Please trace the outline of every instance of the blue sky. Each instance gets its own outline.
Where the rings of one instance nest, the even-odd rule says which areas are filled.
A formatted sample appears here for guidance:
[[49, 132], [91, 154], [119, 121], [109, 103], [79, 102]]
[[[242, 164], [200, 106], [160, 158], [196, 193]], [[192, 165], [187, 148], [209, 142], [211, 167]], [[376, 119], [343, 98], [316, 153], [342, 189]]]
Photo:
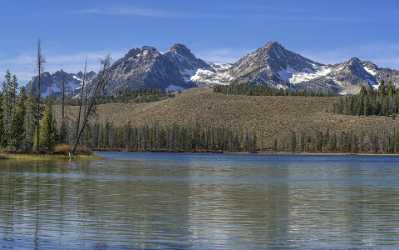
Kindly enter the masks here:
[[312, 0], [190, 0], [149, 0], [143, 1], [121, 0], [2, 0], [0, 20], [2, 35], [0, 41], [0, 74], [9, 68], [22, 79], [27, 81], [34, 73], [34, 52], [37, 41], [40, 36], [47, 62], [45, 67], [49, 71], [54, 71], [60, 68], [73, 72], [80, 70], [87, 56], [91, 68], [95, 69], [100, 57], [108, 53], [116, 60], [131, 48], [152, 45], [164, 51], [177, 42], [186, 44], [196, 55], [210, 61], [230, 62], [263, 45], [268, 41], [279, 41], [287, 48], [324, 63], [336, 63], [354, 56], [373, 61], [380, 65], [399, 69], [399, 1], [391, 0], [336, 0], [332, 1]]

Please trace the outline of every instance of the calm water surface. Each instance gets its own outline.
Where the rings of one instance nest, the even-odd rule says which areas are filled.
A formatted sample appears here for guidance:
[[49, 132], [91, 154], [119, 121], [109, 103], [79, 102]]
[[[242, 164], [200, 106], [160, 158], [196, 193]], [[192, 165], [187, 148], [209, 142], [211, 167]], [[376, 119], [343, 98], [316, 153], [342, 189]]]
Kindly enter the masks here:
[[0, 161], [0, 249], [399, 249], [399, 157], [344, 156], [276, 156], [197, 154], [139, 153], [100, 153], [107, 159], [82, 163], [18, 163], [10, 161]]

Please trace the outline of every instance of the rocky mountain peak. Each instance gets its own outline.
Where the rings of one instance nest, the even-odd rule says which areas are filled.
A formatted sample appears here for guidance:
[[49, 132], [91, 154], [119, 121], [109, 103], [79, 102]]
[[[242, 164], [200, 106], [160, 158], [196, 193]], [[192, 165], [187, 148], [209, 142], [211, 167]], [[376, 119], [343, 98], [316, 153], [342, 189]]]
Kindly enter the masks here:
[[[82, 79], [83, 73], [80, 72], [76, 74], [66, 72], [62, 70], [60, 70], [53, 73], [47, 72], [43, 72], [41, 75], [41, 87], [40, 92], [43, 97], [52, 96], [56, 97], [61, 95], [62, 86], [64, 83], [66, 95], [71, 96], [75, 96], [79, 91]], [[36, 76], [28, 83], [27, 88], [31, 92], [36, 94], [38, 85], [38, 77]], [[96, 74], [95, 72], [89, 72], [87, 76], [88, 81], [92, 80]]]
[[196, 58], [194, 54], [185, 45], [181, 44], [174, 44], [170, 49], [165, 55], [168, 59], [171, 62], [179, 69], [180, 73], [186, 81], [191, 81], [191, 78], [196, 74], [199, 69], [213, 71], [212, 67], [208, 63], [198, 58]]
[[348, 71], [359, 76], [364, 75], [369, 75], [369, 72], [366, 71], [364, 63], [358, 58], [356, 57], [354, 57], [345, 62], [342, 65], [342, 69], [340, 70], [347, 71]]
[[348, 60], [347, 64], [354, 65], [361, 65], [362, 63], [362, 61], [357, 57], [352, 57], [352, 58]]
[[[90, 80], [94, 79], [97, 74], [97, 73], [93, 71], [88, 71], [90, 72], [86, 72], [86, 79], [90, 81]], [[85, 74], [81, 71], [77, 73], [76, 76], [81, 79], [83, 79], [84, 75]]]
[[173, 45], [169, 50], [171, 52], [185, 56], [187, 56], [194, 57], [194, 56], [191, 51], [191, 50], [186, 47], [186, 46], [182, 44], [177, 43]]
[[[344, 94], [352, 94], [357, 93], [361, 86], [371, 86], [375, 88], [381, 80], [399, 82], [399, 71], [390, 69], [380, 68], [371, 62], [363, 61], [356, 57], [350, 59], [342, 63], [327, 65], [313, 61], [287, 49], [278, 42], [268, 42], [263, 46], [243, 57], [233, 64], [209, 64], [194, 55], [184, 44], [176, 43], [165, 53], [159, 52], [155, 47], [147, 46], [130, 50], [125, 56], [115, 62], [111, 67], [111, 79], [106, 89], [106, 93], [112, 95], [126, 94], [130, 91], [138, 89], [151, 88], [170, 90], [179, 90], [195, 86], [224, 84], [257, 84], [286, 89], [301, 89], [330, 92]], [[83, 76], [81, 72], [73, 75], [59, 70], [53, 74], [43, 73], [42, 94], [45, 95], [50, 93], [47, 89], [52, 89], [50, 94], [59, 93], [61, 79], [66, 79], [69, 93], [73, 94], [79, 89]], [[96, 76], [94, 72], [88, 72], [88, 81]], [[33, 87], [35, 83], [35, 78], [32, 82]]]
[[155, 47], [149, 46], [144, 46], [141, 48], [136, 48], [132, 49], [126, 54], [124, 58], [126, 59], [129, 58], [136, 58], [140, 57], [149, 58], [154, 58], [160, 56], [161, 54]]
[[281, 51], [286, 50], [281, 44], [275, 41], [270, 41], [272, 42], [268, 42], [264, 45], [263, 49], [264, 48], [267, 50], [272, 51], [270, 50]]
[[231, 75], [235, 79], [235, 82], [242, 83], [262, 84], [274, 86], [279, 86], [282, 84], [286, 84], [295, 73], [300, 72], [314, 73], [319, 67], [323, 66], [322, 64], [315, 62], [300, 55], [286, 49], [280, 44], [276, 42], [269, 42], [269, 43], [246, 56], [241, 59], [231, 67], [230, 71]]

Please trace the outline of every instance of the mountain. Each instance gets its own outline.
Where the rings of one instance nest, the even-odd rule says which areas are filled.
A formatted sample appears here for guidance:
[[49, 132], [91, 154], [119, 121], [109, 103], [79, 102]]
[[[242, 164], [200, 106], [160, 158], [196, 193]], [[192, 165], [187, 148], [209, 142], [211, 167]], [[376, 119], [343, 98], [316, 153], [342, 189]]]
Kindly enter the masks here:
[[106, 94], [117, 95], [122, 94], [134, 90], [146, 88], [154, 88], [168, 90], [179, 90], [189, 88], [195, 86], [191, 78], [199, 69], [209, 70], [213, 70], [211, 66], [204, 61], [195, 57], [187, 47], [181, 44], [175, 44], [167, 52], [163, 54], [153, 47], [145, 46], [141, 48], [136, 48], [131, 50], [122, 58], [116, 61], [111, 67], [111, 79], [106, 89]]
[[209, 84], [239, 84], [244, 83], [255, 84], [259, 84], [277, 87], [290, 87], [289, 80], [295, 72], [315, 73], [323, 64], [315, 62], [300, 55], [287, 50], [277, 42], [271, 42], [238, 60], [237, 62], [232, 64], [218, 65], [218, 68], [215, 68], [214, 72], [201, 72], [194, 78], [196, 82], [205, 82]]
[[[60, 96], [62, 92], [62, 83], [64, 80], [65, 88], [65, 94], [68, 96], [73, 96], [79, 93], [79, 90], [81, 86], [83, 77], [83, 71], [76, 74], [70, 73], [61, 70], [54, 73], [45, 72], [41, 74], [41, 95], [45, 97], [50, 96], [48, 95], [55, 96]], [[35, 92], [37, 91], [38, 83], [38, 77], [35, 77], [28, 83], [27, 87], [30, 91]], [[88, 82], [92, 80], [96, 77], [96, 73], [93, 71], [86, 73], [86, 78]]]
[[381, 81], [398, 83], [399, 77], [399, 71], [395, 70], [381, 68], [369, 61], [363, 61], [358, 58], [354, 57], [345, 62], [333, 65], [324, 65], [314, 74], [300, 73], [294, 74], [292, 78], [290, 79], [296, 88], [313, 90], [328, 91], [341, 94], [354, 94], [360, 91], [361, 86], [366, 86], [374, 88], [378, 88]]
[[358, 92], [361, 86], [368, 86], [376, 88], [381, 81], [392, 81], [398, 83], [399, 79], [399, 71], [390, 69], [386, 69], [380, 68], [371, 62], [361, 60], [357, 58], [352, 58], [345, 62], [333, 65], [328, 65], [313, 61], [298, 54], [285, 49], [282, 45], [276, 42], [271, 42], [238, 60], [236, 63], [227, 65], [219, 65], [219, 69], [215, 69], [212, 71], [199, 71], [192, 79], [198, 83], [205, 83], [210, 85], [219, 84], [254, 84], [265, 85], [278, 88], [291, 89], [304, 89], [314, 91], [319, 91], [344, 94], [353, 94]]
[[[210, 63], [198, 58], [183, 44], [176, 44], [163, 54], [155, 48], [148, 46], [132, 49], [124, 56], [111, 65], [111, 75], [110, 80], [104, 92], [108, 95], [121, 95], [134, 90], [151, 88], [169, 91], [179, 91], [184, 89], [206, 85], [253, 84], [270, 86], [276, 88], [319, 91], [342, 94], [353, 94], [358, 92], [361, 86], [370, 86], [376, 88], [382, 80], [399, 84], [399, 71], [391, 69], [381, 68], [369, 61], [363, 61], [355, 57], [345, 62], [332, 65], [320, 63], [307, 58], [297, 53], [288, 50], [277, 42], [269, 42], [262, 47], [243, 57], [236, 62], [230, 64]], [[59, 94], [61, 90], [61, 79], [65, 78], [67, 82], [67, 94], [75, 95], [80, 86], [82, 79], [82, 73], [74, 74], [59, 71], [53, 74], [43, 73], [42, 95], [47, 95], [51, 93]], [[95, 79], [95, 73], [91, 71], [88, 75], [89, 80]], [[33, 85], [37, 79], [33, 79]]]
[[214, 71], [210, 65], [204, 61], [195, 57], [193, 53], [184, 45], [180, 44], [176, 44], [171, 47], [169, 51], [164, 54], [178, 69], [184, 80], [187, 82], [191, 81], [191, 78], [196, 74], [199, 69], [206, 70]]
[[289, 79], [293, 73], [298, 72], [314, 73], [321, 64], [315, 62], [301, 56], [301, 55], [288, 51], [278, 43], [272, 42], [267, 44], [263, 47], [258, 49], [254, 52], [244, 57], [231, 66], [230, 73], [236, 83], [242, 83], [263, 84], [274, 85], [285, 84]]

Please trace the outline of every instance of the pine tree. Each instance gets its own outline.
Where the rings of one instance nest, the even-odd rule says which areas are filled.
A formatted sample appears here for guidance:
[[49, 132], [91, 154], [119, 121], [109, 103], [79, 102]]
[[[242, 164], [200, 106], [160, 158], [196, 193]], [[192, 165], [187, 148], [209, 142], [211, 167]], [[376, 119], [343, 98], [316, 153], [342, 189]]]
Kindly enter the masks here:
[[296, 133], [292, 131], [291, 133], [290, 146], [290, 151], [292, 152], [296, 152], [297, 146], [297, 142]]
[[4, 120], [3, 103], [3, 94], [1, 94], [0, 97], [0, 146], [3, 148], [7, 147], [6, 146], [6, 138], [4, 124]]
[[3, 107], [3, 117], [4, 131], [4, 135], [5, 145], [10, 145], [12, 138], [12, 133], [11, 135], [12, 128], [12, 124], [13, 118], [15, 114], [14, 95], [13, 92], [13, 77], [10, 71], [8, 69], [5, 76], [5, 80], [3, 84], [3, 99], [2, 103]]
[[56, 122], [54, 117], [53, 114], [52, 104], [48, 103], [46, 106], [44, 114], [40, 124], [40, 143], [39, 145], [41, 149], [45, 149], [46, 151], [51, 152], [56, 144], [57, 139]]
[[20, 93], [19, 99], [16, 107], [16, 111], [15, 115], [13, 119], [12, 128], [12, 145], [14, 149], [18, 151], [21, 150], [26, 150], [25, 138], [25, 128], [26, 108], [25, 103], [27, 99], [25, 88], [21, 88]]
[[36, 104], [36, 97], [32, 96], [27, 96], [27, 98], [25, 102], [26, 111], [25, 120], [24, 125], [25, 123], [25, 150], [28, 151], [32, 151], [34, 144], [35, 138], [36, 124], [35, 117], [37, 105]]

